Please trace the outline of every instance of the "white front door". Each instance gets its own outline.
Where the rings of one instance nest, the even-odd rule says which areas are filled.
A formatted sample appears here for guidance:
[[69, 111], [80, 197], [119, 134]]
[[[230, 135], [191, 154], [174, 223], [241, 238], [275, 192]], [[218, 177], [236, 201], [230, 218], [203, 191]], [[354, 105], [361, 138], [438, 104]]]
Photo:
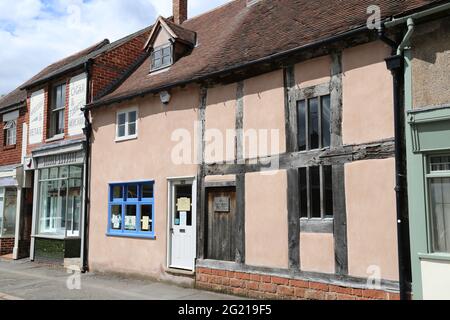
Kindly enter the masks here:
[[170, 228], [169, 232], [170, 240], [169, 267], [173, 268], [193, 271], [195, 269], [196, 247], [196, 188], [193, 180], [179, 180], [169, 182], [169, 188], [170, 192], [169, 196], [170, 210], [169, 208], [170, 218]]

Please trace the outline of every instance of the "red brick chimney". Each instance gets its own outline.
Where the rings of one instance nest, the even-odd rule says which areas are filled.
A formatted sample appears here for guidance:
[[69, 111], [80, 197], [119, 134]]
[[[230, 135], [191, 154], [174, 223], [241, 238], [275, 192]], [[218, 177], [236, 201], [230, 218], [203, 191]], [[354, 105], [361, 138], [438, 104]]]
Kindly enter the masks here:
[[173, 14], [174, 22], [177, 24], [181, 24], [188, 19], [188, 0], [173, 0]]

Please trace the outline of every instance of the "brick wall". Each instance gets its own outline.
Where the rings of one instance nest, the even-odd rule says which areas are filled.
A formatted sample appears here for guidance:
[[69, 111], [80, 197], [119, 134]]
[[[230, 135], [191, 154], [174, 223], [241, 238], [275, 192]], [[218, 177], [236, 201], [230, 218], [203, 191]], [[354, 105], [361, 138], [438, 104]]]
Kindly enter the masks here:
[[148, 38], [150, 31], [147, 31], [123, 44], [105, 53], [94, 59], [94, 62], [92, 68], [92, 96], [97, 98], [104, 94], [107, 89], [118, 79], [122, 77], [122, 75], [126, 73], [135, 62], [140, 57], [145, 53], [143, 50], [145, 44]]
[[257, 299], [266, 299], [313, 300], [399, 300], [399, 294], [395, 293], [377, 290], [368, 290], [359, 288], [343, 287], [323, 283], [299, 280], [260, 274], [255, 274], [222, 270], [203, 268], [197, 268], [196, 277], [196, 288], [203, 289]]
[[26, 108], [21, 108], [19, 112], [19, 117], [17, 120], [16, 145], [12, 146], [5, 146], [5, 132], [3, 129], [3, 122], [0, 131], [0, 141], [1, 145], [0, 149], [1, 151], [0, 162], [0, 166], [18, 164], [22, 162], [21, 156], [22, 152], [22, 144], [23, 126], [26, 116]]
[[14, 238], [0, 238], [0, 256], [5, 255], [11, 254], [13, 253], [14, 245]]

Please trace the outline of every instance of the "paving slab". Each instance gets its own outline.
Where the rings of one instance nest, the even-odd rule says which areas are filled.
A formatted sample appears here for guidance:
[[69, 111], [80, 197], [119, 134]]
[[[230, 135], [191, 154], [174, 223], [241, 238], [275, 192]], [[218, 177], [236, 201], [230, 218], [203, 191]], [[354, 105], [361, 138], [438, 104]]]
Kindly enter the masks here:
[[0, 258], [0, 300], [235, 300], [240, 298], [233, 296], [220, 294], [189, 288], [185, 288], [165, 283], [148, 280], [128, 279], [118, 276], [92, 273], [80, 274], [80, 278], [74, 277], [74, 273], [69, 273], [65, 268], [34, 263], [27, 260], [13, 261]]

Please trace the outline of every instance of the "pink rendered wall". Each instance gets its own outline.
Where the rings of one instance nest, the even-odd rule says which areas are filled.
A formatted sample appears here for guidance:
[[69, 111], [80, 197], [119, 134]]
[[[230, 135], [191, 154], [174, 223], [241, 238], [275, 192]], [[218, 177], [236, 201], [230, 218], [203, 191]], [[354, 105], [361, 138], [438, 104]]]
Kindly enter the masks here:
[[372, 142], [394, 137], [393, 100], [393, 82], [391, 74], [387, 68], [384, 59], [390, 56], [390, 48], [380, 41], [367, 44], [344, 50], [342, 59], [343, 69], [343, 138], [344, 144], [359, 144]]
[[345, 165], [345, 178], [348, 236], [348, 250], [349, 272], [351, 276], [365, 277], [369, 276], [368, 269], [371, 265], [380, 267], [381, 277], [388, 280], [398, 280], [398, 267], [396, 219], [395, 184], [395, 160], [391, 159], [381, 160], [360, 161]]
[[[184, 128], [194, 137], [194, 125], [198, 118], [199, 93], [197, 88], [189, 87], [172, 91], [172, 100], [168, 106], [162, 106], [159, 97], [148, 97], [134, 100], [112, 107], [104, 107], [93, 111], [92, 177], [91, 182], [92, 194], [91, 198], [90, 237], [89, 261], [93, 271], [110, 271], [144, 275], [161, 278], [166, 264], [167, 250], [166, 235], [168, 215], [167, 202], [167, 177], [196, 176], [197, 166], [193, 164], [173, 165], [171, 153], [176, 143], [171, 138], [172, 133], [179, 128]], [[124, 182], [138, 180], [155, 180], [155, 224], [156, 240], [145, 240], [107, 236], [108, 198], [108, 184], [112, 182]], [[139, 130], [137, 139], [118, 143], [115, 142], [115, 134], [116, 112], [122, 108], [139, 107]], [[194, 141], [190, 145], [192, 149]]]
[[245, 224], [246, 244], [246, 264], [250, 265], [279, 268], [288, 268], [288, 248], [287, 193], [287, 176], [286, 171], [278, 171], [271, 175], [263, 175], [259, 173], [246, 174], [245, 201], [246, 220]]

